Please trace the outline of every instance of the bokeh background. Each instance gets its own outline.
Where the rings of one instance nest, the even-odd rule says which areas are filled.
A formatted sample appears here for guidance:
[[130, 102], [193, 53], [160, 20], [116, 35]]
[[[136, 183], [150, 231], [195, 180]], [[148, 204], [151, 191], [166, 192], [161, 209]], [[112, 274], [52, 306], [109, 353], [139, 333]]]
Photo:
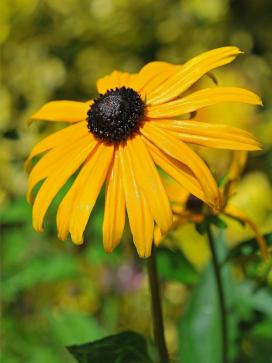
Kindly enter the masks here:
[[[30, 115], [48, 100], [57, 99], [85, 100], [96, 96], [95, 80], [115, 69], [135, 72], [148, 61], [159, 60], [181, 63], [203, 51], [225, 45], [238, 45], [245, 53], [232, 64], [214, 71], [220, 85], [244, 86], [257, 92], [263, 99], [264, 107], [257, 109], [251, 106], [224, 105], [203, 110], [196, 116], [210, 122], [214, 121], [244, 128], [254, 133], [264, 145], [264, 151], [251, 154], [233, 202], [253, 219], [263, 233], [271, 233], [272, 215], [272, 114], [271, 110], [272, 86], [272, 20], [272, 2], [268, 0], [167, 0], [79, 0], [0, 0], [1, 81], [0, 90], [0, 206], [1, 228], [1, 268], [2, 272], [1, 293], [3, 312], [1, 319], [2, 348], [1, 352], [4, 363], [54, 363], [75, 361], [63, 347], [67, 345], [87, 342], [123, 330], [131, 329], [150, 337], [152, 332], [148, 290], [144, 261], [137, 259], [128, 230], [124, 236], [122, 245], [111, 255], [104, 254], [101, 245], [101, 223], [103, 215], [103, 194], [99, 200], [86, 235], [88, 242], [80, 248], [56, 239], [55, 209], [61, 195], [57, 199], [47, 215], [45, 233], [37, 234], [31, 228], [31, 208], [25, 201], [27, 178], [22, 164], [34, 143], [60, 126], [38, 122], [28, 127], [27, 122]], [[218, 314], [212, 276], [208, 265], [209, 253], [205, 239], [197, 234], [191, 225], [185, 225], [167, 238], [178, 247], [183, 269], [179, 273], [173, 268], [177, 259], [162, 248], [160, 262], [163, 279], [163, 297], [166, 320], [166, 335], [171, 354], [176, 358], [182, 356], [184, 362], [198, 363], [186, 346], [183, 338], [190, 335], [192, 346], [206, 356], [205, 363], [218, 362]], [[232, 362], [268, 363], [272, 356], [272, 331], [271, 266], [262, 262], [258, 256], [240, 256], [225, 273], [233, 305], [231, 313]], [[238, 251], [239, 243], [252, 237], [251, 231], [229, 220], [229, 230], [219, 237], [226, 250]], [[230, 162], [231, 153], [210, 151], [199, 149], [219, 177], [224, 173]]]

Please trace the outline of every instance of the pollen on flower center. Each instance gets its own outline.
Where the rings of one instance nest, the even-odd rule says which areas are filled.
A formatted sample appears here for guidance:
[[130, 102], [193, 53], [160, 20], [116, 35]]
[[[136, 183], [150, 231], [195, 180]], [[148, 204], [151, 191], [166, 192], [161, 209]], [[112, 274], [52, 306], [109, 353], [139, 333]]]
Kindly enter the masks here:
[[94, 101], [87, 113], [87, 118], [88, 128], [97, 138], [101, 140], [115, 143], [125, 140], [132, 134], [139, 129], [140, 122], [144, 115], [144, 103], [143, 101], [137, 92], [130, 88], [123, 87], [121, 88], [111, 89], [109, 90]]

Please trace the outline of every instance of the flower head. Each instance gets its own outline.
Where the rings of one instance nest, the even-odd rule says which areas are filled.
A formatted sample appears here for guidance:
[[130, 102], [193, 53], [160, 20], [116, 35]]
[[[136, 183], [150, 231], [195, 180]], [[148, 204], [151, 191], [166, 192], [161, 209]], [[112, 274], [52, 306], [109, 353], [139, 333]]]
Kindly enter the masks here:
[[[247, 152], [243, 151], [236, 151], [229, 169], [227, 177], [220, 187], [219, 190], [222, 202], [220, 210], [215, 211], [205, 207], [204, 203], [199, 199], [187, 191], [179, 184], [172, 180], [165, 181], [165, 188], [170, 199], [173, 215], [173, 224], [172, 229], [177, 228], [187, 223], [202, 223], [206, 216], [211, 215], [224, 215], [241, 222], [243, 225], [247, 225], [253, 232], [258, 243], [262, 256], [266, 259], [269, 254], [265, 240], [262, 236], [257, 225], [245, 214], [231, 203], [230, 199], [236, 192], [236, 185], [247, 161]], [[157, 226], [154, 231], [154, 242], [158, 245], [163, 238], [164, 234]]]
[[28, 170], [33, 158], [40, 154], [44, 154], [31, 170], [29, 175], [28, 198], [32, 202], [32, 191], [39, 181], [44, 180], [33, 202], [33, 226], [38, 231], [42, 231], [44, 216], [53, 199], [70, 177], [76, 174], [74, 181], [58, 207], [57, 216], [57, 224], [59, 239], [66, 239], [69, 233], [76, 244], [82, 243], [84, 231], [99, 193], [104, 183], [106, 184], [103, 230], [103, 242], [106, 251], [112, 251], [118, 244], [121, 238], [125, 222], [125, 211], [127, 211], [130, 226], [138, 254], [146, 257], [150, 255], [155, 224], [165, 233], [172, 225], [172, 212], [167, 194], [156, 165], [167, 173], [192, 194], [215, 209], [221, 209], [221, 197], [216, 183], [207, 165], [186, 143], [191, 143], [211, 147], [235, 150], [257, 150], [261, 147], [252, 135], [239, 129], [190, 120], [190, 113], [204, 107], [223, 102], [239, 102], [251, 104], [261, 104], [259, 97], [245, 89], [229, 87], [215, 87], [184, 94], [195, 83], [203, 76], [213, 69], [231, 62], [241, 52], [235, 47], [224, 47], [203, 53], [182, 65], [175, 65], [163, 62], [152, 62], [147, 64], [136, 74], [132, 74], [115, 71], [97, 82], [99, 97], [92, 101], [83, 102], [67, 101], [54, 101], [46, 104], [32, 116], [32, 119], [65, 122], [72, 124], [40, 141], [33, 149], [26, 163]]

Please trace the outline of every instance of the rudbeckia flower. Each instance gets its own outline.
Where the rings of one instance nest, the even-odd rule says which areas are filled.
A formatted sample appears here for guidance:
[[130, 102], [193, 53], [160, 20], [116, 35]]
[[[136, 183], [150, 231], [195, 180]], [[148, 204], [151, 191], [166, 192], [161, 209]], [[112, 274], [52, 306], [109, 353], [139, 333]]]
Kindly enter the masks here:
[[[191, 194], [179, 184], [172, 180], [163, 181], [171, 204], [174, 219], [172, 227], [174, 229], [178, 228], [187, 223], [201, 223], [207, 214], [222, 215], [232, 218], [249, 227], [254, 234], [259, 246], [262, 255], [264, 259], [268, 258], [269, 254], [266, 243], [260, 232], [258, 226], [244, 213], [231, 203], [231, 197], [236, 194], [236, 184], [244, 168], [247, 158], [247, 152], [243, 151], [236, 151], [225, 182], [219, 188], [222, 203], [220, 210], [206, 210], [202, 201]], [[164, 236], [164, 234], [156, 225], [154, 232], [154, 241], [157, 246], [159, 244]]]
[[[60, 121], [69, 123], [70, 125], [39, 142], [33, 149], [26, 163], [28, 168], [33, 158], [40, 154], [45, 153], [32, 169], [29, 176], [28, 201], [33, 201], [33, 225], [36, 231], [42, 231], [44, 217], [49, 206], [55, 196], [71, 176], [76, 175], [73, 183], [58, 207], [57, 216], [58, 237], [64, 241], [70, 232], [73, 243], [79, 244], [83, 243], [83, 235], [91, 213], [102, 186], [105, 182], [105, 203], [103, 227], [103, 242], [105, 250], [110, 252], [119, 244], [124, 227], [126, 210], [135, 246], [140, 256], [146, 257], [150, 256], [155, 224], [165, 233], [172, 225], [172, 213], [168, 197], [156, 165], [162, 169], [192, 194], [215, 209], [219, 209], [221, 201], [218, 187], [207, 165], [186, 143], [191, 143], [211, 147], [238, 150], [259, 150], [260, 146], [256, 139], [247, 132], [239, 129], [190, 120], [190, 113], [204, 107], [224, 102], [239, 102], [256, 105], [261, 105], [261, 100], [257, 95], [245, 89], [229, 87], [216, 87], [199, 90], [191, 93], [187, 92], [198, 80], [213, 69], [231, 62], [241, 51], [235, 47], [224, 47], [203, 53], [182, 65], [175, 65], [164, 62], [152, 62], [147, 64], [136, 75], [117, 71], [97, 81], [97, 90], [99, 95], [96, 99], [86, 102], [64, 101], [54, 101], [46, 104], [31, 117], [35, 120]], [[32, 189], [43, 179], [43, 183], [34, 199]]]

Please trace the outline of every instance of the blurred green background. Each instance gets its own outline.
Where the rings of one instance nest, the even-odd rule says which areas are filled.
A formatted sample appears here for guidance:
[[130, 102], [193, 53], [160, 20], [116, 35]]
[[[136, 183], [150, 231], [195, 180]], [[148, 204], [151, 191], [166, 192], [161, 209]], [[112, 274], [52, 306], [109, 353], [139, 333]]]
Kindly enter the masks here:
[[[272, 46], [272, 2], [268, 0], [211, 0], [207, 1], [193, 0], [139, 0], [0, 0], [0, 42], [1, 46], [0, 125], [1, 140], [0, 151], [1, 282], [2, 315], [1, 324], [3, 363], [51, 363], [75, 361], [62, 346], [90, 341], [122, 330], [132, 329], [151, 338], [152, 332], [148, 290], [144, 262], [136, 257], [128, 231], [124, 234], [123, 243], [112, 255], [104, 254], [101, 245], [101, 224], [103, 216], [103, 195], [99, 200], [89, 225], [86, 238], [89, 242], [81, 247], [74, 247], [70, 241], [61, 242], [56, 239], [55, 211], [60, 195], [47, 215], [45, 232], [41, 235], [34, 232], [31, 226], [31, 208], [25, 201], [27, 177], [23, 167], [23, 162], [35, 142], [61, 126], [40, 122], [27, 127], [28, 117], [44, 103], [53, 99], [86, 100], [96, 96], [95, 80], [115, 69], [135, 72], [148, 61], [159, 60], [181, 63], [203, 51], [225, 45], [238, 45], [245, 53], [232, 64], [214, 72], [221, 85], [246, 86], [258, 93], [264, 101], [264, 107], [258, 110], [251, 106], [228, 105], [204, 110], [198, 115], [208, 121], [231, 124], [251, 131], [263, 142], [264, 150], [251, 155], [233, 202], [257, 223], [263, 233], [271, 233], [272, 215], [272, 152], [271, 82]], [[185, 363], [199, 363], [198, 357], [206, 357], [205, 363], [219, 363], [220, 335], [218, 331], [219, 318], [213, 281], [208, 263], [209, 254], [205, 239], [197, 235], [192, 226], [188, 225], [176, 231], [168, 239], [178, 247], [179, 259], [161, 248], [160, 255], [160, 266], [163, 279], [163, 298], [166, 321], [166, 334], [171, 355]], [[272, 279], [271, 264], [262, 262], [258, 255], [246, 256], [238, 242], [252, 238], [251, 230], [229, 221], [229, 231], [217, 237], [223, 254], [234, 250], [235, 261], [225, 270], [231, 321], [231, 356], [234, 363], [272, 363], [272, 306], [271, 291]], [[231, 153], [223, 151], [218, 152], [199, 149], [220, 176], [228, 165]], [[173, 268], [181, 262], [179, 273]]]

